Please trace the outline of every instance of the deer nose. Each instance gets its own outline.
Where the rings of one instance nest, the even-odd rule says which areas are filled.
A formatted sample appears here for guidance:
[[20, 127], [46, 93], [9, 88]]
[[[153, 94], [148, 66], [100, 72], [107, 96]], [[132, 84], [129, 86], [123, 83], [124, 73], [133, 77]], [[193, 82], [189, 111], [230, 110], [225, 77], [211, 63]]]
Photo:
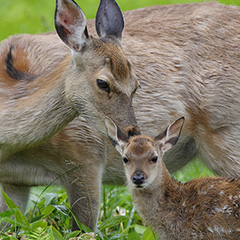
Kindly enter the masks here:
[[136, 171], [132, 177], [132, 179], [133, 183], [137, 185], [142, 185], [140, 184], [144, 183], [145, 178], [145, 174], [144, 173], [140, 171]]

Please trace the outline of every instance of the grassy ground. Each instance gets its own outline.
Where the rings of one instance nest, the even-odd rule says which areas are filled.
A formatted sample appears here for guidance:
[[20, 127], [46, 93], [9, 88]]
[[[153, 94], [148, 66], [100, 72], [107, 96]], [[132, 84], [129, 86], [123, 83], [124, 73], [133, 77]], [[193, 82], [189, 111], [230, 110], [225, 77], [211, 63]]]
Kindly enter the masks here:
[[[26, 216], [21, 215], [8, 198], [11, 211], [4, 214], [0, 215], [0, 219], [7, 218], [13, 215], [17, 216], [17, 222], [20, 223], [21, 228], [20, 232], [15, 231], [12, 236], [0, 231], [0, 239], [17, 239], [16, 236], [20, 239], [69, 239], [78, 233], [69, 233], [70, 225], [70, 212], [66, 194], [61, 188], [49, 187], [46, 191], [43, 187], [34, 189], [31, 195], [31, 200]], [[142, 223], [141, 219], [135, 211], [132, 200], [126, 187], [104, 186], [102, 190], [102, 203], [98, 227], [99, 231], [96, 239], [132, 239], [136, 240], [155, 239], [154, 235], [149, 228]], [[53, 18], [55, 2], [54, 0], [0, 0], [1, 11], [0, 18], [0, 40], [5, 38], [9, 35], [20, 33], [37, 33], [50, 31], [54, 30]], [[186, 181], [197, 177], [214, 175], [197, 159], [173, 175], [180, 181]], [[195, 2], [200, 1], [176, 0], [118, 0], [119, 5], [123, 11], [150, 5]], [[76, 0], [84, 11], [88, 19], [93, 18], [96, 12], [99, 0]], [[240, 0], [222, 0], [221, 3], [237, 5], [240, 5]], [[13, 222], [11, 231], [15, 228]]]

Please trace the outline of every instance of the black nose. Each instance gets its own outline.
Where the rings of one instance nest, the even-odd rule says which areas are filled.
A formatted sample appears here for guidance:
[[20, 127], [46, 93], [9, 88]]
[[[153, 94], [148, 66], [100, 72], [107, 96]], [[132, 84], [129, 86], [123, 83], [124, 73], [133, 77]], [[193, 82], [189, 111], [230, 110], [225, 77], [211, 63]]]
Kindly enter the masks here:
[[136, 171], [132, 177], [132, 180], [134, 184], [139, 185], [143, 183], [144, 183], [145, 178], [145, 174], [144, 173], [140, 171]]

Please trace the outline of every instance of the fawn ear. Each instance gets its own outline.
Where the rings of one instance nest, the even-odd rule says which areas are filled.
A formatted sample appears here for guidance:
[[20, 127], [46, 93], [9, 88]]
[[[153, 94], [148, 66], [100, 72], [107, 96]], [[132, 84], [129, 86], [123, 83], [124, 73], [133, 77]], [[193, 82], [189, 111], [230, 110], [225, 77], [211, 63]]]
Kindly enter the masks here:
[[182, 128], [184, 123], [184, 117], [181, 117], [173, 123], [168, 126], [166, 130], [157, 136], [156, 135], [155, 139], [163, 153], [163, 154], [174, 146], [177, 142], [181, 133]]
[[125, 145], [126, 145], [128, 141], [128, 137], [112, 120], [107, 117], [105, 119], [105, 124], [107, 131], [107, 133], [112, 143], [117, 151], [122, 155], [123, 153], [123, 149]]
[[86, 25], [86, 18], [82, 10], [81, 9], [74, 0], [57, 0], [56, 2], [55, 19], [55, 27], [57, 32], [59, 36], [65, 44], [73, 50], [79, 52], [82, 48], [85, 43], [88, 36]]
[[119, 40], [121, 40], [122, 33], [124, 26], [124, 21], [122, 13], [118, 5], [115, 0], [100, 0], [100, 2], [97, 13], [95, 22], [96, 26], [97, 34], [98, 32], [99, 37], [109, 36], [113, 36], [117, 38]]

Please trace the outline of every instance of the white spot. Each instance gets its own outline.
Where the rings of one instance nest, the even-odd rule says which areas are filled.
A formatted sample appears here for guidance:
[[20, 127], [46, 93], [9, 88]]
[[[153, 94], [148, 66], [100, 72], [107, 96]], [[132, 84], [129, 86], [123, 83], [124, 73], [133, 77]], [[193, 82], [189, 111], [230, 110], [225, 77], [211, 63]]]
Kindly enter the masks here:
[[220, 195], [224, 195], [224, 192], [222, 191], [220, 191]]
[[232, 195], [230, 195], [229, 197], [230, 201], [232, 199]]
[[208, 229], [211, 233], [215, 232], [219, 235], [223, 234], [221, 233], [225, 233], [229, 234], [233, 232], [233, 230], [231, 229], [226, 229], [222, 227], [220, 227], [216, 225], [213, 227], [213, 229], [210, 227], [208, 227]]
[[199, 190], [198, 193], [199, 194], [201, 194], [206, 195], [207, 193], [207, 191], [203, 191]]
[[224, 210], [222, 211], [226, 211], [228, 207], [228, 205], [224, 205], [222, 209]]
[[221, 208], [215, 207], [214, 210], [215, 212], [224, 213], [230, 215], [232, 214], [232, 209], [227, 206], [229, 205], [225, 205]]
[[212, 233], [213, 233], [213, 229], [210, 227], [206, 228]]

